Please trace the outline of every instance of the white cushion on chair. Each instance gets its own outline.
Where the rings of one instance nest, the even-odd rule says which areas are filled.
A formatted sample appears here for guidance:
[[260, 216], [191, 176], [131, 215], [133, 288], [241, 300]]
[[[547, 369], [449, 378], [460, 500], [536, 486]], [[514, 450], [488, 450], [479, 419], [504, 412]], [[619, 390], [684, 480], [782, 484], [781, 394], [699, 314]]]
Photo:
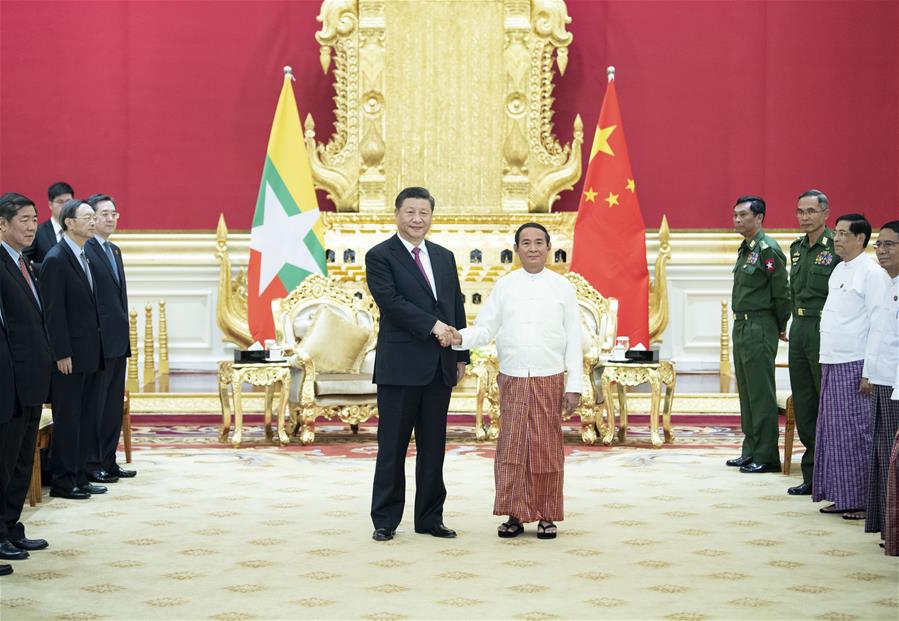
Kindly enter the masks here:
[[777, 391], [776, 396], [777, 406], [779, 410], [786, 410], [786, 405], [787, 399], [792, 395], [791, 391]]

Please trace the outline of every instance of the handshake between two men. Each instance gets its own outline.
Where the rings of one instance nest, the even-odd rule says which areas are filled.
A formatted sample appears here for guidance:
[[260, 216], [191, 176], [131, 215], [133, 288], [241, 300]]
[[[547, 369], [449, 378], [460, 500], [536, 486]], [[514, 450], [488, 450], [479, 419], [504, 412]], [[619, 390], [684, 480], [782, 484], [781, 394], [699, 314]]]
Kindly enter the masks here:
[[454, 345], [462, 345], [462, 336], [456, 328], [448, 325], [438, 319], [431, 333], [436, 337], [441, 346], [445, 348]]

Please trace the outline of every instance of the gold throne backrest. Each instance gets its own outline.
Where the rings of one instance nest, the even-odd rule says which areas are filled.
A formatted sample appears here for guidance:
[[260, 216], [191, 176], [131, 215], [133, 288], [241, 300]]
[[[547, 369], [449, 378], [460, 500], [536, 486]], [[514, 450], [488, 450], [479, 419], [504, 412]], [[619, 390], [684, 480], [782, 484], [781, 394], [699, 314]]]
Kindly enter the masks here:
[[617, 328], [618, 300], [614, 298], [607, 298], [603, 296], [585, 279], [581, 275], [574, 272], [567, 272], [564, 277], [574, 286], [580, 310], [580, 316], [582, 327], [582, 345], [585, 356], [590, 355], [592, 350], [594, 356], [600, 357], [611, 352], [614, 346], [617, 335]]
[[475, 215], [548, 212], [561, 191], [571, 188], [580, 176], [583, 127], [579, 116], [573, 120], [573, 142], [561, 145], [554, 134], [552, 90], [555, 72], [564, 73], [573, 36], [565, 29], [570, 20], [564, 0], [323, 0], [318, 19], [323, 27], [317, 32], [322, 70], [334, 72], [335, 130], [327, 143], [316, 142], [314, 118], [306, 116], [305, 135], [315, 184], [326, 191], [339, 212], [385, 213], [391, 210], [393, 197], [405, 186], [420, 185], [430, 189], [444, 213]]
[[273, 300], [272, 307], [277, 342], [287, 351], [293, 351], [302, 346], [302, 341], [316, 314], [323, 306], [327, 306], [349, 321], [368, 330], [370, 335], [363, 348], [364, 355], [361, 364], [360, 373], [372, 373], [374, 366], [375, 347], [377, 339], [379, 313], [376, 305], [369, 295], [362, 292], [350, 292], [345, 283], [319, 275], [308, 276], [287, 298]]

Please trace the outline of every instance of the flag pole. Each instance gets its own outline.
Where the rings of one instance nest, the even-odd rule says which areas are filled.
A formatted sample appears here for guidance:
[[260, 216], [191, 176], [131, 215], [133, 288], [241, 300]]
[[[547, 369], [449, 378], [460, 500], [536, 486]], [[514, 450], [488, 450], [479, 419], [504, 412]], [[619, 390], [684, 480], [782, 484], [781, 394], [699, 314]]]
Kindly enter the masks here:
[[607, 68], [607, 72], [608, 82], [613, 82], [615, 78], [615, 67], [613, 66], [608, 66]]

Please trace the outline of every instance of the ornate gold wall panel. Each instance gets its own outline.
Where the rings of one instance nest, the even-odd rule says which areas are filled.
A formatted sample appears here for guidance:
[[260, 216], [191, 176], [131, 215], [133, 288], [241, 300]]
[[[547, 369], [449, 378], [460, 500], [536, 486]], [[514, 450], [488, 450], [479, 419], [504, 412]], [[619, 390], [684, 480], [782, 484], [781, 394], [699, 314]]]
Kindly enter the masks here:
[[571, 35], [565, 28], [570, 21], [564, 0], [324, 0], [318, 19], [323, 25], [315, 37], [321, 47], [321, 67], [334, 75], [335, 130], [328, 143], [316, 143], [314, 119], [307, 115], [305, 133], [315, 184], [326, 190], [340, 212], [380, 213], [389, 210], [394, 196], [403, 186], [426, 185], [448, 212], [472, 214], [548, 212], [561, 190], [570, 189], [580, 176], [583, 129], [579, 116], [575, 118], [573, 143], [561, 145], [553, 134], [553, 83], [556, 68], [564, 74]]

